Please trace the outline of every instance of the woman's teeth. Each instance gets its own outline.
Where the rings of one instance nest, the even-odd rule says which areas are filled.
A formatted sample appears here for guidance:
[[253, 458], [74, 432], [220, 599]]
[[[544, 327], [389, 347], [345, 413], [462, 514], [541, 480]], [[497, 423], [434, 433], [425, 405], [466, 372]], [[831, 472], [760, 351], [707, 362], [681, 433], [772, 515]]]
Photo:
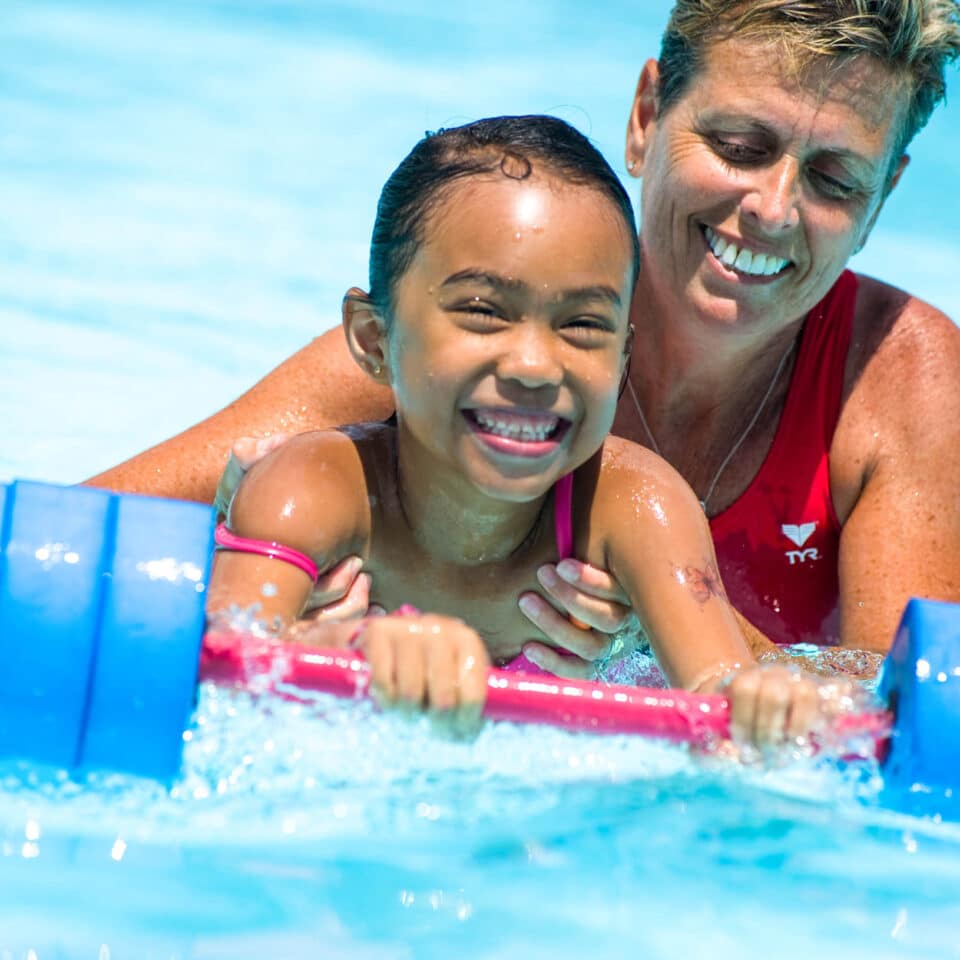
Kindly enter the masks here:
[[541, 442], [549, 438], [556, 430], [559, 424], [559, 418], [546, 416], [535, 417], [497, 413], [487, 413], [475, 410], [473, 414], [477, 423], [483, 430], [506, 438], [529, 442]]
[[712, 252], [724, 265], [746, 274], [756, 276], [769, 276], [780, 272], [789, 264], [789, 260], [769, 254], [751, 252], [750, 250], [738, 246], [717, 235], [710, 227], [705, 226], [705, 235]]

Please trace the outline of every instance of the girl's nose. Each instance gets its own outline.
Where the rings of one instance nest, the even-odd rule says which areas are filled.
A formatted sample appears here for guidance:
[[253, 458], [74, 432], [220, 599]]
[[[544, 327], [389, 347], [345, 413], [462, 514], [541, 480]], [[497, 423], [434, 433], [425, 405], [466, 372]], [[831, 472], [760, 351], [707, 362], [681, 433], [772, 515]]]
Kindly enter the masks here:
[[563, 367], [558, 355], [559, 351], [558, 337], [554, 331], [539, 324], [523, 322], [518, 324], [498, 364], [498, 374], [501, 378], [513, 380], [530, 389], [559, 385], [563, 378]]
[[799, 222], [800, 184], [800, 166], [794, 157], [784, 154], [775, 164], [754, 169], [750, 174], [750, 187], [741, 204], [742, 212], [757, 224], [761, 230], [769, 234], [778, 234], [797, 226]]

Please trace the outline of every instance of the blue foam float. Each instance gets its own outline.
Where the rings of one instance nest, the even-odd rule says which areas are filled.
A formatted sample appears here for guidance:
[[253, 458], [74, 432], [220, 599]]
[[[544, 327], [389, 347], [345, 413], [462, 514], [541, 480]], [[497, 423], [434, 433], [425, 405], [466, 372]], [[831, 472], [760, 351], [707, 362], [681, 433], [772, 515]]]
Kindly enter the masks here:
[[212, 552], [213, 510], [198, 504], [18, 480], [0, 490], [3, 512], [0, 565], [0, 756], [21, 757], [70, 769], [107, 768], [165, 780], [175, 778], [180, 766], [183, 733], [192, 710], [204, 624], [205, 592]]
[[[21, 758], [73, 770], [108, 769], [170, 782], [180, 769], [183, 741], [194, 699], [204, 633], [206, 588], [213, 545], [213, 509], [198, 504], [25, 481], [0, 486], [0, 655], [0, 757]], [[911, 813], [960, 819], [960, 605], [915, 599], [909, 603], [882, 673], [880, 689], [896, 719], [883, 763], [885, 803]], [[330, 664], [332, 689], [354, 690], [349, 669]]]

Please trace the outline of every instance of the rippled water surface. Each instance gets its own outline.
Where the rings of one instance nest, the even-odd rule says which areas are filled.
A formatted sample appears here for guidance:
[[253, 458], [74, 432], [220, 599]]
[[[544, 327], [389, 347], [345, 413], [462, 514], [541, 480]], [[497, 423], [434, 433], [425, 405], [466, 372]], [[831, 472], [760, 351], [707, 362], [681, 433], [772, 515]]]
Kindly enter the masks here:
[[[960, 958], [960, 833], [956, 826], [893, 814], [878, 804], [876, 770], [806, 761], [767, 771], [689, 756], [684, 750], [624, 737], [594, 738], [546, 729], [491, 726], [474, 745], [439, 742], [426, 728], [373, 714], [364, 705], [260, 699], [204, 686], [180, 779], [168, 789], [115, 777], [77, 785], [50, 771], [8, 765], [0, 777], [0, 958], [372, 958], [745, 957]], [[619, 170], [625, 119], [641, 60], [655, 51], [667, 4], [550, 2], [470, 4], [219, 0], [6, 0], [0, 10], [0, 405], [5, 429], [0, 476], [77, 481], [176, 431], [228, 401], [314, 334], [335, 324], [342, 290], [363, 280], [374, 204], [384, 177], [424, 130], [496, 113], [556, 112], [590, 134]], [[916, 291], [958, 317], [955, 161], [960, 151], [957, 74], [951, 104], [918, 139], [911, 166], [856, 265]]]

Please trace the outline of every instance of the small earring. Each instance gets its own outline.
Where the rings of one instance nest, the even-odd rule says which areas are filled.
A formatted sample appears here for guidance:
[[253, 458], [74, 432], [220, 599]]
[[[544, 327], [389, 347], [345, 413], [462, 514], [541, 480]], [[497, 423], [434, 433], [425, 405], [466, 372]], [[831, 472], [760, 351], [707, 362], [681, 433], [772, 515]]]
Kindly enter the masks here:
[[633, 160], [629, 160], [626, 165], [628, 170], [633, 171], [636, 165], [634, 161]]
[[382, 367], [379, 363], [373, 364], [372, 371], [374, 376], [379, 376], [382, 371]]

